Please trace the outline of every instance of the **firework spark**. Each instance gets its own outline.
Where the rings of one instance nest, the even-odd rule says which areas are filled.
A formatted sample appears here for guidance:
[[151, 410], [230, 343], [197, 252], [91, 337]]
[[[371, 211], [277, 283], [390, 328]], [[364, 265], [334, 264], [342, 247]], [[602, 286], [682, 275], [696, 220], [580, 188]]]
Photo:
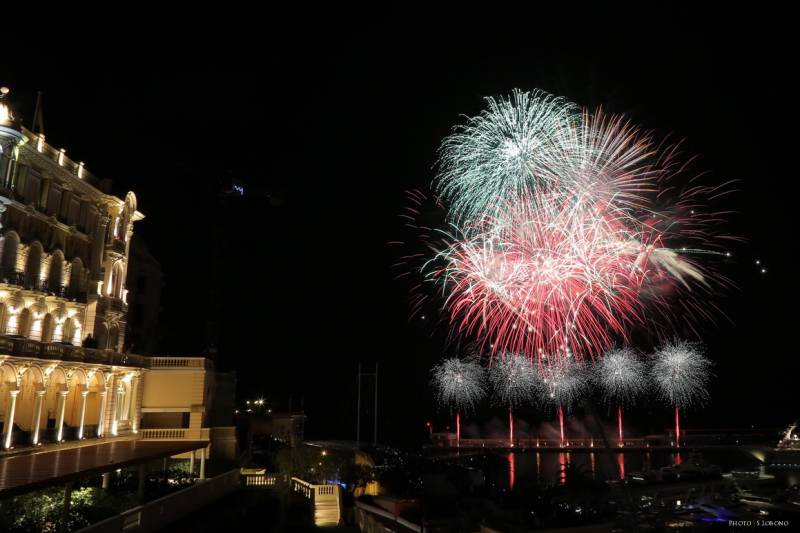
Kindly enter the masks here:
[[492, 365], [489, 371], [489, 378], [494, 394], [495, 401], [513, 408], [532, 403], [536, 397], [536, 391], [540, 384], [535, 366], [530, 359], [521, 354], [506, 353], [492, 361]]
[[486, 371], [475, 356], [460, 358], [449, 358], [442, 361], [432, 369], [432, 383], [436, 389], [436, 396], [439, 403], [461, 412], [467, 412], [475, 409], [480, 401], [486, 396]]
[[702, 344], [680, 340], [675, 340], [661, 347], [653, 356], [653, 363], [651, 368], [652, 380], [660, 396], [663, 400], [680, 408], [686, 408], [697, 402], [701, 403], [708, 398], [707, 385], [710, 379], [711, 361], [704, 356]]

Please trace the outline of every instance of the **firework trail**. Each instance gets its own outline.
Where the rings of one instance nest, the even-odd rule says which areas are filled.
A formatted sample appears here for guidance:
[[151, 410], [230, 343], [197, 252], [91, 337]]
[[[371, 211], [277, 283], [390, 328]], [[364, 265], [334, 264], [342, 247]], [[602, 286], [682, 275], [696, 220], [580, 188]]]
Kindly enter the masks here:
[[444, 359], [432, 369], [432, 383], [436, 390], [437, 401], [442, 405], [455, 409], [456, 413], [457, 440], [460, 444], [460, 415], [462, 411], [468, 412], [474, 410], [478, 404], [486, 395], [486, 370], [480, 363], [477, 357], [471, 355], [463, 358], [452, 358]]
[[654, 354], [651, 369], [652, 380], [661, 399], [675, 406], [676, 438], [676, 445], [679, 445], [680, 433], [679, 409], [688, 407], [695, 403], [702, 403], [708, 398], [707, 385], [711, 376], [710, 369], [712, 364], [710, 360], [705, 357], [702, 344], [679, 340], [675, 340], [664, 345]]
[[536, 389], [541, 386], [535, 366], [530, 359], [521, 354], [506, 353], [493, 360], [489, 373], [489, 378], [494, 394], [495, 401], [508, 406], [509, 412], [509, 443], [513, 448], [514, 442], [514, 427], [513, 408], [534, 402], [536, 398]]
[[563, 357], [548, 356], [543, 354], [539, 357], [541, 362], [537, 368], [541, 385], [537, 390], [541, 404], [557, 407], [559, 417], [561, 441], [562, 447], [565, 441], [564, 422], [564, 410], [570, 410], [575, 403], [586, 393], [590, 382], [587, 368], [576, 362], [574, 357], [568, 354]]
[[618, 413], [619, 445], [623, 444], [622, 404], [631, 402], [647, 389], [648, 379], [646, 366], [637, 356], [634, 350], [626, 347], [619, 349], [615, 349], [608, 352], [600, 359], [595, 368], [594, 379], [600, 385], [604, 399], [611, 404], [616, 404]]

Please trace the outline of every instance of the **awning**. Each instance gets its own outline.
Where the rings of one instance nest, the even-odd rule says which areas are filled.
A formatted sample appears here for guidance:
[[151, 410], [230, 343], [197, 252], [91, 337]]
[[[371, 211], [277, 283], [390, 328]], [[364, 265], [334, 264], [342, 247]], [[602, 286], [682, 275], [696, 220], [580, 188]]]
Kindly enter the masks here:
[[152, 460], [179, 454], [206, 447], [208, 441], [143, 441], [131, 440], [113, 442], [87, 446], [0, 458], [0, 498], [5, 498], [49, 486], [57, 485], [92, 475], [100, 475], [106, 472]]

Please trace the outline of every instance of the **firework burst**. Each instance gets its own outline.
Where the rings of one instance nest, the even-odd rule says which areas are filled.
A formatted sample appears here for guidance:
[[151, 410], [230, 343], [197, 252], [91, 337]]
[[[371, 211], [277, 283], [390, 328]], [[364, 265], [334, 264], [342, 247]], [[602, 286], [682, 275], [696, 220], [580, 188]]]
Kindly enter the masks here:
[[452, 358], [444, 359], [432, 369], [432, 383], [436, 390], [436, 398], [439, 403], [459, 411], [467, 412], [475, 409], [479, 403], [486, 395], [486, 370], [473, 355], [462, 358]]
[[[671, 186], [668, 180], [687, 171], [677, 160], [677, 147], [657, 144], [650, 135], [620, 117], [576, 112], [575, 106], [542, 92], [524, 93], [515, 90], [510, 99], [487, 99], [488, 109], [444, 141], [436, 187], [448, 205], [452, 231], [442, 233], [444, 237], [433, 258], [423, 268], [428, 279], [440, 284], [451, 323], [459, 334], [482, 338], [496, 352], [571, 354], [580, 359], [598, 355], [618, 342], [626, 342], [631, 328], [648, 325], [661, 334], [672, 329], [677, 316], [692, 321], [713, 318], [707, 298], [713, 284], [728, 282], [711, 274], [698, 259], [711, 254], [724, 255], [710, 242], [730, 237], [710, 231], [724, 215], [704, 208], [703, 199], [719, 197], [725, 191], [698, 186], [692, 179], [684, 189]], [[673, 314], [670, 306], [677, 298], [682, 309]]]
[[571, 136], [561, 130], [570, 129], [578, 114], [577, 107], [566, 100], [541, 91], [527, 92], [515, 90], [509, 99], [486, 97], [487, 109], [478, 116], [468, 119], [467, 124], [458, 128], [445, 139], [440, 150], [440, 171], [436, 180], [436, 189], [450, 205], [450, 220], [462, 224], [469, 224], [494, 211], [498, 205], [522, 194], [536, 194], [554, 187], [562, 178], [559, 169], [570, 156], [564, 141]]
[[530, 359], [523, 355], [511, 353], [505, 353], [493, 360], [489, 373], [489, 378], [494, 394], [495, 402], [514, 408], [531, 403], [536, 399], [536, 391], [540, 384], [535, 366]]
[[428, 276], [442, 285], [451, 322], [462, 334], [473, 334], [491, 341], [493, 352], [508, 351], [530, 354], [546, 353], [564, 355], [591, 356], [613, 344], [615, 335], [625, 337], [630, 325], [644, 321], [644, 302], [641, 297], [642, 286], [659, 273], [649, 259], [658, 248], [657, 243], [647, 241], [648, 235], [633, 233], [615, 213], [600, 213], [587, 209], [577, 211], [556, 201], [548, 202], [541, 199], [536, 206], [525, 197], [508, 206], [501, 216], [485, 222], [486, 231], [451, 239], [429, 265], [440, 265], [429, 269]]
[[679, 340], [675, 340], [661, 347], [653, 356], [653, 361], [651, 369], [652, 380], [660, 396], [663, 400], [680, 408], [686, 408], [697, 402], [702, 403], [708, 398], [707, 385], [711, 376], [710, 369], [712, 365], [711, 361], [705, 357], [703, 348], [701, 344]]
[[604, 398], [608, 403], [623, 404], [631, 402], [646, 391], [648, 382], [647, 369], [643, 361], [639, 359], [633, 349], [626, 347], [606, 352], [596, 365], [594, 377], [601, 389]]

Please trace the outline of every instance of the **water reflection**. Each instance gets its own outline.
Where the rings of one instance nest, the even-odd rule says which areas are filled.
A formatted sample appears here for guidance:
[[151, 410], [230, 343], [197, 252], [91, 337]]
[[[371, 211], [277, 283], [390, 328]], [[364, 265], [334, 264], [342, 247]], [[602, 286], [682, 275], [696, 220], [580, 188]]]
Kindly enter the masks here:
[[508, 454], [509, 468], [509, 488], [513, 490], [515, 482], [515, 464], [516, 458], [515, 454], [512, 452]]
[[[492, 479], [499, 486], [510, 488], [520, 487], [529, 483], [552, 483], [564, 485], [575, 482], [581, 475], [600, 481], [617, 481], [626, 480], [633, 473], [680, 464], [686, 461], [686, 454], [666, 450], [650, 452], [640, 451], [601, 450], [562, 452], [539, 451], [535, 449], [528, 452], [517, 449], [512, 452], [503, 452], [500, 470], [493, 466], [488, 466], [486, 472], [487, 480]], [[724, 472], [754, 464], [754, 459], [746, 454], [716, 452], [702, 454], [702, 459], [720, 466]]]

